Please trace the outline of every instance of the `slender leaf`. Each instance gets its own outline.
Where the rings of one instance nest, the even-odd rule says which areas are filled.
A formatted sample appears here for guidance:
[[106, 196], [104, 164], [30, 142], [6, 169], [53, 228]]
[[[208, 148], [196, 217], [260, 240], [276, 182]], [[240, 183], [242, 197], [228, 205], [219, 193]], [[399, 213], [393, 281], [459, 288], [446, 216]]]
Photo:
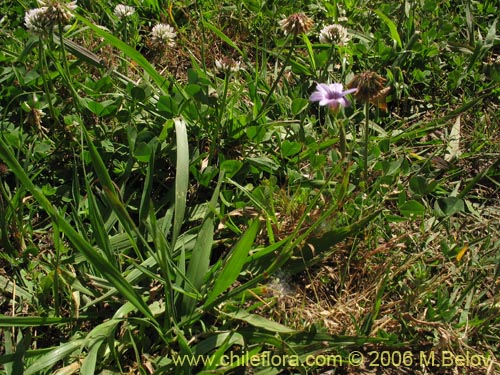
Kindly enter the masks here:
[[229, 313], [225, 313], [223, 314], [232, 317], [230, 318], [241, 320], [246, 322], [250, 324], [255, 327], [259, 328], [273, 332], [284, 333], [295, 333], [295, 330], [283, 325], [262, 317], [258, 315], [249, 313], [245, 310], [241, 309], [237, 311]]
[[0, 136], [0, 156], [24, 186], [27, 189], [32, 193], [34, 197], [53, 220], [57, 222], [61, 231], [65, 233], [68, 239], [75, 247], [78, 251], [82, 253], [85, 257], [126, 299], [134, 304], [143, 314], [154, 322], [155, 320], [148, 307], [145, 303], [142, 298], [131, 285], [127, 282], [119, 271], [105, 258], [98, 253], [86, 239], [72, 227], [50, 202], [39, 188], [35, 186], [26, 173], [22, 168], [12, 152]]
[[174, 216], [174, 223], [171, 243], [173, 248], [181, 229], [184, 219], [186, 204], [186, 199], [189, 180], [189, 148], [187, 136], [186, 122], [181, 118], [174, 119], [176, 134], [177, 157], [176, 166], [175, 191]]
[[116, 266], [116, 260], [112, 252], [109, 237], [106, 231], [103, 218], [99, 209], [95, 196], [89, 183], [87, 179], [85, 179], [89, 208], [89, 217], [93, 231], [94, 237], [99, 248], [103, 251], [107, 258], [109, 262]]
[[[212, 246], [213, 245], [214, 225], [214, 215], [213, 211], [209, 211], [203, 222], [196, 241], [187, 270], [187, 278], [196, 290], [199, 291], [209, 269], [209, 264]], [[221, 172], [218, 183], [210, 201], [210, 206], [214, 211], [217, 201], [221, 185], [224, 178], [224, 172]], [[196, 301], [186, 295], [183, 300], [183, 309], [185, 313], [190, 313], [193, 309]]]
[[400, 36], [398, 32], [396, 24], [390, 19], [382, 12], [379, 10], [374, 10], [374, 11], [384, 22], [388, 27], [389, 28], [392, 39], [396, 41], [399, 48], [402, 48], [402, 44]]
[[151, 146], [151, 151], [148, 164], [146, 177], [144, 182], [144, 186], [141, 198], [141, 201], [139, 209], [139, 222], [141, 225], [148, 216], [150, 210], [151, 204], [151, 195], [153, 184], [154, 168], [155, 152], [157, 143], [154, 141]]
[[224, 269], [216, 276], [216, 280], [213, 288], [209, 292], [207, 297], [206, 304], [209, 304], [215, 300], [219, 294], [223, 293], [228, 287], [232, 285], [237, 278], [245, 262], [259, 229], [259, 222], [256, 220], [251, 223], [249, 227], [235, 246], [229, 255], [229, 259], [225, 261]]
[[120, 50], [131, 59], [135, 61], [138, 65], [142, 67], [147, 74], [151, 77], [161, 91], [164, 96], [165, 94], [164, 88], [168, 82], [160, 73], [159, 74], [144, 56], [135, 49], [104, 29], [100, 27], [93, 22], [89, 20], [75, 12], [74, 16], [81, 22], [90, 28], [107, 42]]
[[62, 344], [55, 349], [45, 354], [36, 360], [33, 365], [29, 367], [24, 371], [24, 375], [29, 375], [47, 371], [51, 369], [55, 364], [64, 359], [80, 348], [84, 340], [82, 339], [78, 339]]
[[245, 55], [241, 49], [226, 35], [219, 29], [213, 25], [208, 22], [203, 20], [203, 26], [206, 27], [216, 34], [219, 38], [225, 42], [230, 46], [236, 50], [241, 56], [245, 56]]

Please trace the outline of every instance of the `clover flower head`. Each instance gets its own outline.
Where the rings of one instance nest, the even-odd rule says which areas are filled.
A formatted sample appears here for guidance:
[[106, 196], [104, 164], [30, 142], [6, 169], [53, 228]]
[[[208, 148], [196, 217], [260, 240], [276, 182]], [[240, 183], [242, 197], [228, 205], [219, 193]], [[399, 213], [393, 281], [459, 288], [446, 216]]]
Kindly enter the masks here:
[[311, 29], [314, 24], [313, 20], [305, 15], [304, 13], [295, 13], [280, 21], [279, 23], [283, 30], [286, 35], [290, 34], [297, 35], [307, 33]]
[[118, 4], [114, 9], [114, 15], [119, 19], [127, 18], [127, 17], [131, 16], [135, 13], [135, 9], [134, 7], [121, 4]]
[[346, 28], [341, 25], [337, 24], [333, 24], [325, 27], [320, 31], [319, 40], [321, 43], [325, 44], [329, 43], [341, 46], [349, 41], [348, 33]]
[[319, 102], [319, 106], [327, 106], [332, 112], [336, 112], [340, 110], [340, 108], [347, 107], [351, 104], [346, 97], [348, 94], [356, 92], [358, 89], [354, 88], [343, 91], [343, 85], [340, 83], [327, 84], [319, 83], [316, 88], [316, 91], [312, 93], [309, 99], [312, 102]]
[[48, 15], [47, 11], [47, 7], [31, 9], [25, 13], [24, 21], [25, 25], [28, 30], [37, 34], [45, 34], [52, 27], [54, 23], [52, 18]]
[[175, 43], [176, 32], [174, 32], [174, 28], [167, 24], [160, 23], [154, 26], [151, 32], [151, 36], [153, 45], [159, 48], [174, 47]]
[[73, 13], [77, 7], [77, 0], [68, 2], [61, 0], [38, 0], [38, 3], [41, 8], [46, 8], [47, 16], [54, 19], [54, 24], [58, 21], [66, 23], [73, 17]]
[[238, 72], [240, 69], [241, 62], [237, 61], [230, 57], [226, 56], [221, 59], [217, 59], [215, 62], [215, 66], [218, 72]]
[[371, 71], [367, 71], [356, 75], [354, 77], [348, 84], [348, 88], [357, 88], [357, 91], [354, 96], [358, 100], [363, 103], [371, 103], [378, 106], [380, 109], [387, 110], [386, 98], [390, 91], [390, 87], [385, 87], [386, 79], [376, 73]]

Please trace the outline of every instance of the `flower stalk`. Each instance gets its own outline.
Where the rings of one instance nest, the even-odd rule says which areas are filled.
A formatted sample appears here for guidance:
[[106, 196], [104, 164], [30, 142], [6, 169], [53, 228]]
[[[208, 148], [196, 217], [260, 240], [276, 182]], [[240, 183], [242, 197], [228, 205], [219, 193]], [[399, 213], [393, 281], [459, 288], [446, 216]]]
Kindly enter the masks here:
[[284, 19], [279, 22], [280, 26], [281, 26], [286, 37], [284, 45], [285, 47], [291, 38], [291, 44], [282, 66], [267, 95], [259, 111], [255, 117], [257, 121], [265, 112], [270, 100], [283, 76], [296, 46], [297, 40], [297, 36], [307, 33], [311, 29], [314, 24], [313, 20], [308, 17], [303, 13], [295, 13]]
[[368, 185], [368, 154], [369, 132], [369, 111], [370, 107], [368, 102], [365, 102], [364, 106], [365, 114], [364, 130], [363, 133], [364, 138], [363, 161], [364, 173], [365, 187], [369, 186]]

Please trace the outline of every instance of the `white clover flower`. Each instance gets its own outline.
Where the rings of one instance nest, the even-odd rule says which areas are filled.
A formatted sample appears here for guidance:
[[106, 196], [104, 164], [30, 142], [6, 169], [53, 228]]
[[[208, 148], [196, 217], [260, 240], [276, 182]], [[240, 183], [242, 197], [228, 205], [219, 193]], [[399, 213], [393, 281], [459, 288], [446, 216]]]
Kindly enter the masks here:
[[174, 32], [174, 28], [167, 24], [160, 23], [154, 26], [151, 32], [151, 36], [153, 44], [157, 47], [174, 47], [175, 43], [176, 32]]
[[241, 62], [226, 56], [227, 57], [225, 57], [221, 59], [216, 59], [215, 64], [217, 71], [222, 72], [237, 72], [240, 70]]
[[61, 22], [67, 22], [73, 17], [73, 13], [77, 7], [77, 1], [71, 1], [67, 3], [62, 0], [38, 0], [38, 3], [41, 8], [47, 8], [47, 13], [48, 17], [54, 18], [54, 24], [58, 20]]
[[348, 42], [349, 38], [347, 29], [341, 25], [337, 24], [333, 24], [323, 28], [320, 32], [319, 39], [320, 42], [325, 44], [330, 43], [338, 45], [342, 45]]
[[114, 14], [117, 18], [122, 19], [131, 16], [135, 13], [135, 9], [134, 7], [121, 4], [119, 4], [115, 7], [114, 12]]
[[43, 6], [42, 8], [31, 9], [25, 13], [24, 21], [26, 28], [30, 31], [38, 34], [42, 34], [47, 32], [53, 25], [53, 21], [47, 12], [48, 8]]

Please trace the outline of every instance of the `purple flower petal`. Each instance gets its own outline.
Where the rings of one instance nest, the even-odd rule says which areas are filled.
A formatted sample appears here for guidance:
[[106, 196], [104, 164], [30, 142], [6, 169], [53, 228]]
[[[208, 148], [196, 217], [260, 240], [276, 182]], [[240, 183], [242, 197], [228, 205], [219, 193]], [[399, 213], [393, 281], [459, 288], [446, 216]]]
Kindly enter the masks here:
[[343, 86], [341, 83], [337, 83], [329, 84], [320, 83], [316, 85], [316, 90], [312, 93], [309, 99], [312, 102], [319, 102], [319, 106], [328, 106], [330, 110], [334, 111], [338, 111], [342, 107], [348, 107], [350, 104], [349, 100], [346, 99], [345, 96], [356, 91], [356, 88], [350, 89], [343, 91]]

